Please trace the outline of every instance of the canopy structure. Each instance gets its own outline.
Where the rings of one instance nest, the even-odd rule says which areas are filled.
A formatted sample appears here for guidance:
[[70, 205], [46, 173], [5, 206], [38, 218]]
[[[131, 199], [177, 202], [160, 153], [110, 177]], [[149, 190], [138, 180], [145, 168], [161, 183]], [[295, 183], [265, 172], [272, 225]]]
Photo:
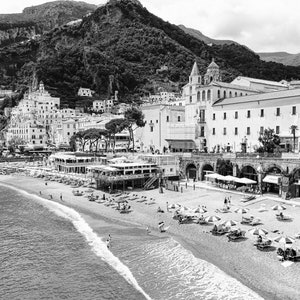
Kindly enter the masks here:
[[244, 184], [255, 184], [258, 183], [254, 180], [249, 179], [249, 178], [244, 177], [242, 178], [236, 178], [236, 182]]
[[280, 184], [280, 180], [281, 176], [275, 175], [268, 175], [261, 181], [268, 183], [270, 183], [278, 185]]
[[206, 174], [205, 177], [208, 178], [214, 179], [218, 179], [218, 178], [220, 175], [216, 173], [212, 173], [210, 174]]

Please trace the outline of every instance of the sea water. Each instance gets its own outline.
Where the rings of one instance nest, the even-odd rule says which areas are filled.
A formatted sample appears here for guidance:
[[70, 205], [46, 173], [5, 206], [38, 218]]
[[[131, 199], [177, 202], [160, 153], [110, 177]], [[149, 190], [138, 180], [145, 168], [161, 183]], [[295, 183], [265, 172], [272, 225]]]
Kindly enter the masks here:
[[112, 252], [107, 248], [103, 238], [107, 233], [107, 229], [103, 228], [103, 236], [96, 234], [81, 215], [73, 209], [59, 203], [52, 202], [28, 193], [6, 188], [0, 185], [0, 255], [1, 261], [0, 284], [0, 299], [126, 299], [130, 300], [141, 299], [173, 300], [180, 299], [201, 299], [205, 300], [214, 299], [263, 299], [254, 292], [210, 263], [197, 258], [172, 238], [151, 238], [139, 230], [110, 228], [112, 234]]

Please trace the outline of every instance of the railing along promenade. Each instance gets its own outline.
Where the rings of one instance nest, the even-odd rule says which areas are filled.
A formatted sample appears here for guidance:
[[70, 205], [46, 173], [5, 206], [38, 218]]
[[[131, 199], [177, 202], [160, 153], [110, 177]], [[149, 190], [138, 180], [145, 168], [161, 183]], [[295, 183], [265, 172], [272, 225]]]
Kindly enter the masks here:
[[145, 173], [143, 174], [122, 175], [111, 176], [103, 175], [98, 175], [96, 174], [92, 177], [95, 179], [102, 180], [108, 182], [120, 181], [127, 180], [139, 179], [146, 178], [154, 177], [157, 174], [153, 173]]

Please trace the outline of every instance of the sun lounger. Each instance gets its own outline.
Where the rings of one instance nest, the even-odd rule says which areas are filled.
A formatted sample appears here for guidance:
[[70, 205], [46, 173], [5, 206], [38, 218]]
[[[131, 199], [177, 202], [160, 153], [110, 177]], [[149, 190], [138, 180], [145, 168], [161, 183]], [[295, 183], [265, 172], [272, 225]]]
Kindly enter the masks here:
[[252, 216], [250, 217], [242, 217], [241, 225], [242, 224], [250, 224], [254, 219], [254, 217]]
[[267, 248], [271, 246], [272, 242], [271, 240], [267, 239], [265, 240], [261, 241], [263, 242], [257, 242], [253, 244], [257, 247], [257, 249], [262, 250]]
[[237, 240], [243, 238], [245, 238], [245, 233], [247, 232], [239, 230], [238, 230], [234, 230], [232, 231], [227, 234], [228, 240], [228, 241], [232, 241]]
[[230, 209], [222, 208], [220, 209], [216, 209], [215, 212], [218, 213], [227, 213], [231, 212]]
[[221, 235], [225, 234], [229, 232], [229, 228], [221, 225], [214, 225], [213, 229], [211, 231], [212, 234], [215, 235]]
[[259, 218], [255, 218], [257, 219], [254, 219], [248, 223], [249, 225], [254, 226], [262, 224], [261, 220]]
[[198, 219], [196, 223], [201, 225], [202, 224], [208, 224], [208, 222], [203, 218], [198, 218]]
[[292, 217], [287, 215], [280, 214], [276, 214], [277, 221], [278, 220], [285, 221], [292, 220]]

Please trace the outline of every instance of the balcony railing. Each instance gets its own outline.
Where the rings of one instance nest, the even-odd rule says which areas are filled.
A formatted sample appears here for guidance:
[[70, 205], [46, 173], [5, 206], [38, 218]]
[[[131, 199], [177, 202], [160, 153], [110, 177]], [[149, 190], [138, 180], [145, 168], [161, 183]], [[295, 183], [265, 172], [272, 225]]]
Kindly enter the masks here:
[[145, 173], [141, 174], [123, 175], [110, 176], [97, 174], [94, 173], [93, 176], [94, 179], [102, 180], [110, 182], [126, 180], [129, 180], [147, 178], [153, 177], [157, 174], [155, 173]]

